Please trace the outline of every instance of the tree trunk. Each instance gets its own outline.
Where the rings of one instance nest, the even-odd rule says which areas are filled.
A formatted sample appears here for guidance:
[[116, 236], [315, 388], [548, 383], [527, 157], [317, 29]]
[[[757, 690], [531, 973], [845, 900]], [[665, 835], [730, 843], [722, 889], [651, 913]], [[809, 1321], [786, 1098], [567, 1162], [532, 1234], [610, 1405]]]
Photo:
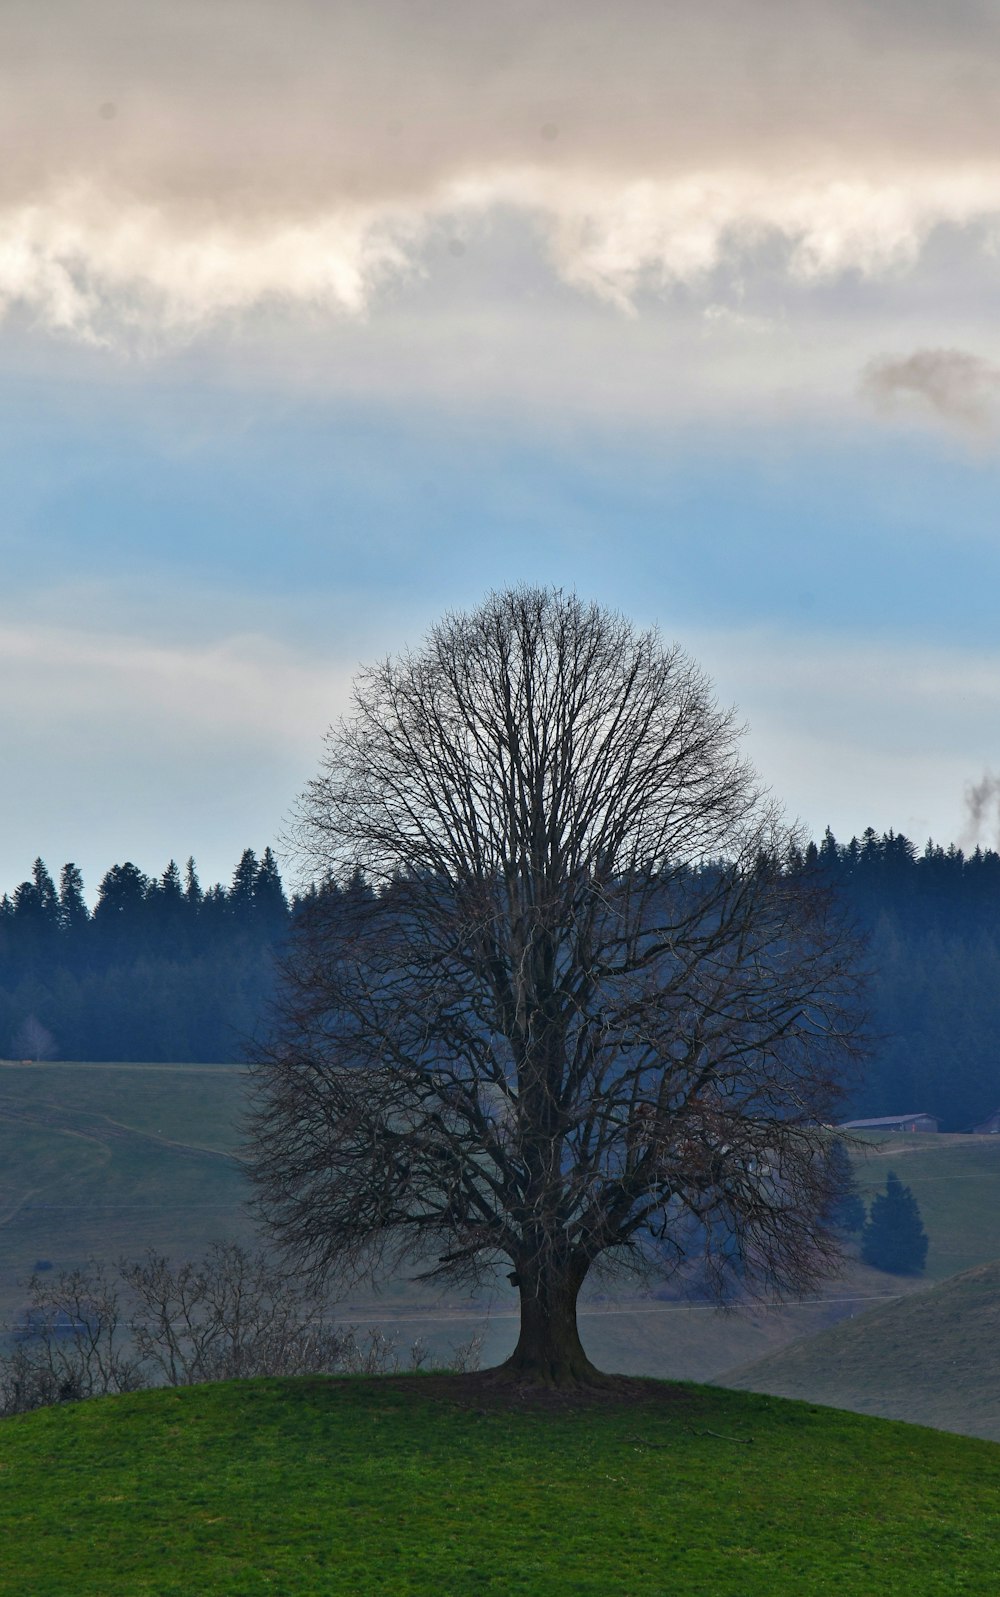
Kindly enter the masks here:
[[515, 1278], [520, 1292], [520, 1333], [514, 1350], [498, 1372], [523, 1384], [557, 1387], [600, 1385], [603, 1378], [587, 1356], [580, 1341], [577, 1324], [577, 1299], [586, 1270], [553, 1267], [537, 1271], [518, 1271]]

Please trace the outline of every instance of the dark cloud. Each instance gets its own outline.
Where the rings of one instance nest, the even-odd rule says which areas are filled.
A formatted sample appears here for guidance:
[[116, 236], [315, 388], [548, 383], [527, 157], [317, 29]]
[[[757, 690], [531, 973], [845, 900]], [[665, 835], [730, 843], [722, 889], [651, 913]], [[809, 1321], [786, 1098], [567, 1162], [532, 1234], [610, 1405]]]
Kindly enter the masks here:
[[[5, 157], [0, 183], [11, 194], [23, 185], [100, 170], [130, 189], [194, 195], [228, 190], [228, 204], [311, 203], [337, 197], [350, 170], [374, 198], [398, 197], [473, 168], [542, 159], [635, 177], [667, 175], [699, 166], [812, 159], [835, 169], [847, 159], [880, 163], [995, 159], [995, 106], [1000, 90], [1000, 12], [995, 5], [955, 3], [945, 9], [906, 0], [644, 0], [511, 0], [501, 8], [489, 0], [282, 0], [172, 0], [170, 5], [135, 6], [134, 0], [5, 0], [0, 26], [0, 135]], [[93, 106], [117, 106], [119, 138], [112, 152], [93, 116]]]
[[879, 404], [890, 404], [896, 400], [916, 397], [940, 416], [961, 426], [982, 430], [989, 428], [996, 418], [997, 399], [1000, 394], [1000, 366], [961, 349], [920, 349], [906, 357], [879, 357], [868, 364], [862, 378], [862, 391]]
[[984, 841], [991, 845], [1000, 847], [1000, 779], [987, 772], [979, 782], [968, 784], [965, 791], [967, 826], [962, 838], [963, 846], [975, 845]]

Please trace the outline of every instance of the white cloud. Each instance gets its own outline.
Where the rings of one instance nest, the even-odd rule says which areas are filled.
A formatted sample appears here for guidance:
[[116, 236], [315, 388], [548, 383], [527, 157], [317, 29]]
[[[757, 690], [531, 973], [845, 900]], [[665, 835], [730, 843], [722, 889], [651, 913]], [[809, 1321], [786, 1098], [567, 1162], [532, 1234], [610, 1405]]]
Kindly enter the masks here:
[[390, 275], [400, 276], [415, 268], [407, 249], [420, 228], [419, 218], [398, 211], [383, 216], [356, 206], [307, 218], [277, 217], [249, 223], [202, 214], [175, 214], [161, 204], [117, 200], [89, 184], [79, 184], [48, 199], [0, 212], [0, 307], [23, 304], [48, 328], [101, 342], [133, 334], [189, 333], [215, 320], [276, 302], [362, 315], [376, 286]]
[[706, 279], [723, 266], [752, 275], [778, 251], [787, 283], [816, 285], [848, 273], [871, 279], [910, 272], [935, 231], [1000, 219], [1000, 171], [990, 131], [1000, 80], [1000, 21], [990, 4], [967, 4], [944, 21], [929, 5], [832, 0], [682, 0], [665, 7], [627, 0], [610, 9], [587, 0], [520, 0], [501, 11], [488, 2], [308, 0], [223, 0], [210, 8], [190, 0], [139, 10], [121, 0], [56, 0], [54, 9], [8, 0], [0, 28], [0, 305], [21, 306], [48, 328], [92, 340], [142, 341], [198, 329], [278, 303], [336, 315], [362, 316], [402, 279], [436, 269], [427, 242], [441, 228], [460, 235], [468, 219], [514, 211], [532, 219], [546, 257], [562, 283], [630, 314], [645, 295], [684, 286], [717, 299]]
[[873, 279], [911, 269], [935, 227], [962, 227], [1000, 216], [1000, 167], [967, 173], [909, 172], [893, 176], [760, 173], [751, 170], [699, 171], [671, 180], [611, 178], [568, 169], [555, 173], [528, 167], [455, 178], [403, 203], [345, 201], [338, 207], [249, 215], [119, 195], [85, 180], [26, 204], [0, 205], [0, 307], [22, 305], [49, 329], [99, 341], [195, 331], [218, 320], [274, 304], [364, 316], [383, 286], [429, 271], [427, 241], [433, 234], [458, 233], [484, 216], [514, 212], [534, 219], [553, 269], [564, 283], [632, 315], [640, 293], [661, 294], [680, 284], [711, 294], [710, 276], [720, 265], [748, 276], [761, 252], [780, 247], [789, 279], [808, 286], [852, 271]]

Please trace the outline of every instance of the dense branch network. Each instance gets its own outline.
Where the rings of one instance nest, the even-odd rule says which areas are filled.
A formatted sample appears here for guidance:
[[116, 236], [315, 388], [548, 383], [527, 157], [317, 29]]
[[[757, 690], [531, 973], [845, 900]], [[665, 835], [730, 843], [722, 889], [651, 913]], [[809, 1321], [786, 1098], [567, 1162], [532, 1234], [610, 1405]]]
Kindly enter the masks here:
[[353, 715], [330, 736], [323, 770], [303, 796], [300, 839], [310, 865], [330, 883], [304, 915], [287, 965], [280, 1022], [258, 1062], [257, 1181], [271, 1226], [302, 1262], [318, 1271], [371, 1268], [417, 1254], [427, 1273], [476, 1277], [504, 1257], [522, 1293], [522, 1337], [534, 1312], [548, 1325], [598, 1262], [668, 1270], [697, 1255], [711, 1278], [736, 1268], [775, 1292], [810, 1282], [830, 1253], [822, 1218], [829, 1186], [825, 1120], [854, 1042], [852, 950], [823, 896], [788, 859], [791, 839], [739, 753], [739, 730], [688, 657], [598, 608], [547, 590], [515, 590], [436, 627], [423, 651], [367, 670], [357, 683]]

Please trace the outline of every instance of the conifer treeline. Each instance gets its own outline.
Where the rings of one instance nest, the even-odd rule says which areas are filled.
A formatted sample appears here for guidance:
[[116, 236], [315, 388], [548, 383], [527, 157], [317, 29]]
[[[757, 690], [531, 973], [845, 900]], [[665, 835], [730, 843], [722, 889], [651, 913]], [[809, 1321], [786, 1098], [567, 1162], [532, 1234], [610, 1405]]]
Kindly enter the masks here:
[[[81, 1059], [220, 1062], [239, 1058], [244, 1041], [259, 1027], [273, 982], [273, 956], [297, 908], [287, 900], [271, 849], [258, 856], [246, 849], [228, 886], [202, 889], [192, 860], [183, 873], [172, 860], [159, 877], [148, 877], [131, 862], [111, 867], [100, 884], [94, 911], [89, 912], [77, 867], [64, 865], [57, 885], [40, 859], [30, 879], [0, 901], [0, 1056]], [[925, 1111], [939, 1116], [944, 1129], [963, 1129], [1000, 1108], [1000, 854], [926, 845], [922, 852], [903, 834], [867, 832], [843, 845], [828, 832], [791, 865], [821, 872], [869, 934], [870, 996], [875, 1053], [862, 1078], [852, 1088], [848, 1109], [857, 1116]]]
[[58, 888], [41, 858], [35, 861], [31, 878], [0, 900], [0, 1052], [14, 1058], [55, 1056], [72, 1059], [217, 1062], [239, 1057], [243, 1041], [253, 1033], [273, 984], [273, 950], [286, 934], [292, 912], [270, 847], [258, 858], [252, 849], [244, 849], [229, 886], [201, 887], [193, 858], [183, 873], [172, 859], [159, 877], [149, 877], [130, 861], [114, 865], [101, 880], [93, 913], [88, 909], [81, 874], [73, 862], [62, 867]]
[[828, 830], [820, 845], [810, 845], [803, 863], [821, 871], [869, 936], [868, 957], [874, 1050], [870, 1064], [851, 1091], [850, 1108], [857, 1117], [925, 1112], [938, 1116], [944, 1130], [967, 1130], [1000, 1107], [1000, 856], [994, 850], [943, 848], [929, 842], [921, 852], [905, 835], [891, 832], [879, 836], [871, 829], [841, 845]]

